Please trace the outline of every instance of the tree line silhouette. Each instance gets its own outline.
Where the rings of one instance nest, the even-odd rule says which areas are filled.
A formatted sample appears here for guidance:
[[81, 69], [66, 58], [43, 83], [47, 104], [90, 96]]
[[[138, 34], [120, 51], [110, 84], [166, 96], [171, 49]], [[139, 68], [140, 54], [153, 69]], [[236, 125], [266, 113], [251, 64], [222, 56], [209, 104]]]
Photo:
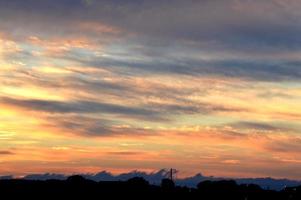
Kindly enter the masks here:
[[161, 184], [159, 186], [151, 184], [143, 178], [139, 177], [132, 178], [127, 181], [102, 181], [98, 182], [86, 179], [83, 176], [75, 175], [70, 177], [66, 180], [48, 180], [44, 181], [34, 180], [15, 179], [7, 180], [0, 180], [0, 198], [7, 199], [19, 198], [26, 199], [60, 199], [64, 198], [68, 199], [72, 198], [81, 199], [112, 199], [116, 198], [121, 199], [158, 199], [162, 198], [175, 199], [205, 199], [211, 200], [220, 199], [243, 200], [274, 199], [272, 200], [301, 200], [301, 186], [286, 188], [280, 191], [268, 190], [263, 189], [257, 185], [253, 184], [238, 184], [232, 180], [210, 181], [204, 181], [199, 183], [196, 188], [183, 187], [177, 186], [171, 179], [162, 179]]

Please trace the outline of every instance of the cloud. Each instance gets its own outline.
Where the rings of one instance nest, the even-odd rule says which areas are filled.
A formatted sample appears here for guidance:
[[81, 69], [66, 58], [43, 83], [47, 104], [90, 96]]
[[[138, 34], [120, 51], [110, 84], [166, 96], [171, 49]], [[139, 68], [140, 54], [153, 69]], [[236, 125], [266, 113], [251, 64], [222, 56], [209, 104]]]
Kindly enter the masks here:
[[[82, 52], [75, 48], [71, 48], [57, 56], [70, 61], [79, 61], [86, 65], [93, 65], [106, 68], [116, 68], [120, 73], [143, 76], [145, 72], [152, 74], [180, 74], [194, 76], [219, 76], [259, 81], [298, 81], [301, 75], [299, 53], [301, 49], [299, 13], [300, 2], [294, 0], [284, 3], [277, 0], [267, 1], [242, 1], [232, 0], [227, 2], [205, 1], [184, 1], [174, 0], [172, 4], [168, 1], [140, 1], [135, 3], [128, 1], [71, 1], [46, 0], [38, 3], [34, 1], [21, 2], [14, 0], [0, 2], [2, 24], [3, 30], [14, 35], [37, 35], [46, 38], [60, 38], [60, 41], [67, 41], [71, 38], [79, 37], [88, 39], [89, 43], [100, 45], [104, 44], [104, 54], [113, 53], [111, 57], [93, 57], [93, 52]], [[32, 55], [24, 50], [23, 53], [15, 55], [11, 59], [23, 61], [28, 60]], [[282, 59], [278, 57], [289, 54], [296, 54], [294, 59]], [[31, 20], [30, 25], [23, 20]]]
[[252, 121], [242, 121], [234, 123], [228, 125], [235, 128], [244, 129], [248, 129], [262, 131], [277, 131], [284, 130], [288, 131], [290, 129], [286, 128], [280, 127], [271, 123], [252, 122], [250, 122]]
[[293, 136], [295, 137], [284, 137], [280, 138], [272, 139], [265, 145], [265, 148], [270, 151], [281, 153], [287, 153], [285, 154], [293, 153], [297, 153], [301, 151], [301, 138], [299, 137]]
[[42, 100], [28, 99], [30, 100], [22, 99], [17, 99], [6, 97], [2, 97], [0, 100], [1, 103], [12, 106], [19, 107], [29, 110], [36, 111], [40, 111], [52, 113], [102, 113], [117, 114], [129, 116], [133, 116], [137, 117], [139, 116], [146, 119], [156, 119], [161, 117], [154, 111], [142, 108], [135, 107], [125, 106], [114, 104], [97, 102], [89, 101], [78, 101], [66, 102], [54, 101]]
[[100, 137], [109, 136], [109, 137], [130, 135], [135, 136], [148, 136], [153, 134], [157, 134], [157, 132], [153, 130], [144, 128], [135, 127], [127, 125], [122, 124], [122, 120], [116, 118], [114, 119], [109, 119], [98, 117], [91, 117], [79, 115], [75, 115], [69, 116], [59, 115], [51, 116], [47, 117], [42, 125], [44, 128], [53, 130], [56, 132], [62, 132], [66, 134], [72, 134], [80, 136], [89, 137]]
[[196, 1], [191, 0], [183, 2], [178, 0], [157, 2], [153, 1], [135, 1], [135, 3], [128, 1], [109, 1], [105, 0], [99, 1], [82, 1], [78, 0], [70, 2], [68, 0], [60, 1], [56, 0], [39, 2], [32, 1], [22, 2], [13, 0], [12, 2], [4, 1], [1, 2], [1, 16], [5, 21], [12, 15], [11, 11], [18, 10], [19, 12], [14, 14], [18, 18], [10, 19], [22, 26], [23, 19], [22, 16], [28, 13], [33, 13], [27, 17], [31, 20], [30, 26], [35, 28], [35, 30], [44, 31], [41, 27], [47, 26], [50, 23], [56, 22], [54, 27], [48, 27], [46, 31], [53, 31], [58, 28], [62, 31], [57, 32], [57, 34], [72, 33], [76, 32], [72, 28], [73, 22], [78, 22], [84, 20], [94, 22], [102, 22], [135, 34], [147, 36], [149, 38], [159, 38], [167, 43], [176, 42], [180, 42], [184, 40], [191, 40], [199, 44], [211, 43], [211, 48], [230, 48], [238, 50], [244, 49], [245, 51], [254, 50], [260, 46], [259, 50], [270, 49], [276, 47], [289, 49], [294, 48], [300, 48], [299, 44], [300, 40], [298, 36], [301, 30], [298, 25], [300, 2], [296, 1], [290, 1], [283, 4], [276, 0], [268, 1], [243, 1], [231, 0], [227, 2], [207, 1], [208, 0]]
[[188, 57], [184, 57], [180, 59], [175, 57], [165, 58], [167, 57], [159, 57], [155, 60], [150, 57], [146, 57], [146, 59], [135, 61], [135, 58], [128, 57], [127, 59], [105, 57], [99, 58], [95, 57], [91, 57], [84, 60], [80, 58], [76, 58], [72, 56], [75, 60], [85, 65], [96, 66], [107, 69], [115, 69], [115, 72], [128, 73], [133, 75], [146, 74], [165, 74], [184, 75], [204, 77], [209, 77], [239, 78], [254, 81], [266, 81], [270, 82], [281, 81], [299, 81], [301, 76], [300, 62], [299, 60], [289, 61], [279, 61], [275, 59], [271, 61], [261, 60], [246, 60], [238, 59], [227, 60], [229, 59], [221, 60], [198, 60]]
[[3, 151], [0, 151], [0, 155], [10, 155], [15, 154], [13, 152], [5, 150], [1, 150]]
[[244, 108], [224, 106], [222, 105], [208, 103], [204, 103], [200, 102], [189, 105], [174, 103], [149, 103], [141, 104], [136, 106], [132, 105], [122, 105], [107, 103], [99, 101], [88, 101], [84, 100], [72, 101], [57, 101], [51, 100], [29, 99], [19, 99], [7, 97], [0, 97], [0, 103], [14, 107], [18, 107], [30, 111], [44, 112], [52, 114], [62, 114], [67, 113], [65, 114], [103, 113], [118, 115], [131, 118], [153, 121], [168, 121], [168, 116], [171, 116], [171, 114], [203, 114], [225, 112], [247, 112], [248, 110]]
[[240, 164], [240, 160], [225, 160], [223, 161], [222, 162], [222, 163], [227, 164], [235, 165]]
[[236, 107], [234, 106], [225, 106], [217, 104], [212, 103], [198, 102], [186, 102], [186, 104], [179, 104], [173, 103], [175, 104], [169, 103], [164, 104], [160, 103], [151, 103], [147, 106], [155, 108], [162, 111], [164, 113], [169, 113], [188, 114], [205, 114], [216, 113], [223, 112], [221, 113], [234, 112], [246, 112], [249, 110], [248, 109]]
[[108, 154], [112, 156], [135, 156], [143, 154], [142, 152], [125, 151], [116, 151], [112, 152], [105, 152]]

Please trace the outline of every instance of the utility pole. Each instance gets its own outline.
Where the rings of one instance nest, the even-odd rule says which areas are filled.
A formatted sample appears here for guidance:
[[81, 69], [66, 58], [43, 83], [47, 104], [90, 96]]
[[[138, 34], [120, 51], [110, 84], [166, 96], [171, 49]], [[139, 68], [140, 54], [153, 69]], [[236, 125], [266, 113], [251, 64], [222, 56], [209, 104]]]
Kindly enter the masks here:
[[174, 179], [178, 171], [178, 170], [171, 168], [168, 174], [168, 178], [172, 181], [174, 181]]

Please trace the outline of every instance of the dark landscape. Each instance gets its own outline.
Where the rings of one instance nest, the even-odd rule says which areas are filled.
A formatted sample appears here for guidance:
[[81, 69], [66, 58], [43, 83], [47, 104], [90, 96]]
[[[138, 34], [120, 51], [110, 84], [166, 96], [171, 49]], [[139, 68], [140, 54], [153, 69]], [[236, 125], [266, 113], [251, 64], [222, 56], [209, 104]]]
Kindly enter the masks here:
[[79, 175], [73, 175], [64, 180], [30, 180], [20, 179], [0, 180], [0, 191], [2, 196], [12, 198], [19, 197], [33, 199], [31, 198], [46, 199], [50, 198], [55, 199], [65, 198], [98, 199], [118, 198], [129, 199], [158, 199], [162, 198], [183, 199], [224, 199], [241, 200], [264, 199], [285, 200], [287, 199], [296, 200], [301, 198], [301, 186], [284, 188], [283, 190], [279, 191], [263, 189], [259, 186], [254, 184], [238, 184], [233, 180], [205, 181], [198, 183], [196, 188], [176, 186], [172, 180], [163, 178], [160, 185], [153, 185], [141, 177], [135, 177], [125, 181], [100, 181], [98, 182], [86, 179]]

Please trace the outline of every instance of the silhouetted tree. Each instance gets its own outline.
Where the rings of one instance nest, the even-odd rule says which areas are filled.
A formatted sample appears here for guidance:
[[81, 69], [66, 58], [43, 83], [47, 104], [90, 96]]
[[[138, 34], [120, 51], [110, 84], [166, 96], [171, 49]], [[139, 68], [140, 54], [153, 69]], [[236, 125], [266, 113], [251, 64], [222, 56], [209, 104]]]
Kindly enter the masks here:
[[149, 182], [144, 179], [145, 178], [139, 177], [135, 177], [130, 179], [126, 182], [129, 184], [129, 185], [137, 187], [145, 187], [149, 186]]
[[87, 180], [83, 177], [79, 175], [75, 175], [71, 176], [67, 178], [67, 182], [77, 183], [81, 183], [86, 181]]
[[164, 178], [166, 179], [162, 179], [161, 184], [161, 188], [164, 190], [171, 190], [175, 188], [175, 184], [172, 180], [168, 179]]

